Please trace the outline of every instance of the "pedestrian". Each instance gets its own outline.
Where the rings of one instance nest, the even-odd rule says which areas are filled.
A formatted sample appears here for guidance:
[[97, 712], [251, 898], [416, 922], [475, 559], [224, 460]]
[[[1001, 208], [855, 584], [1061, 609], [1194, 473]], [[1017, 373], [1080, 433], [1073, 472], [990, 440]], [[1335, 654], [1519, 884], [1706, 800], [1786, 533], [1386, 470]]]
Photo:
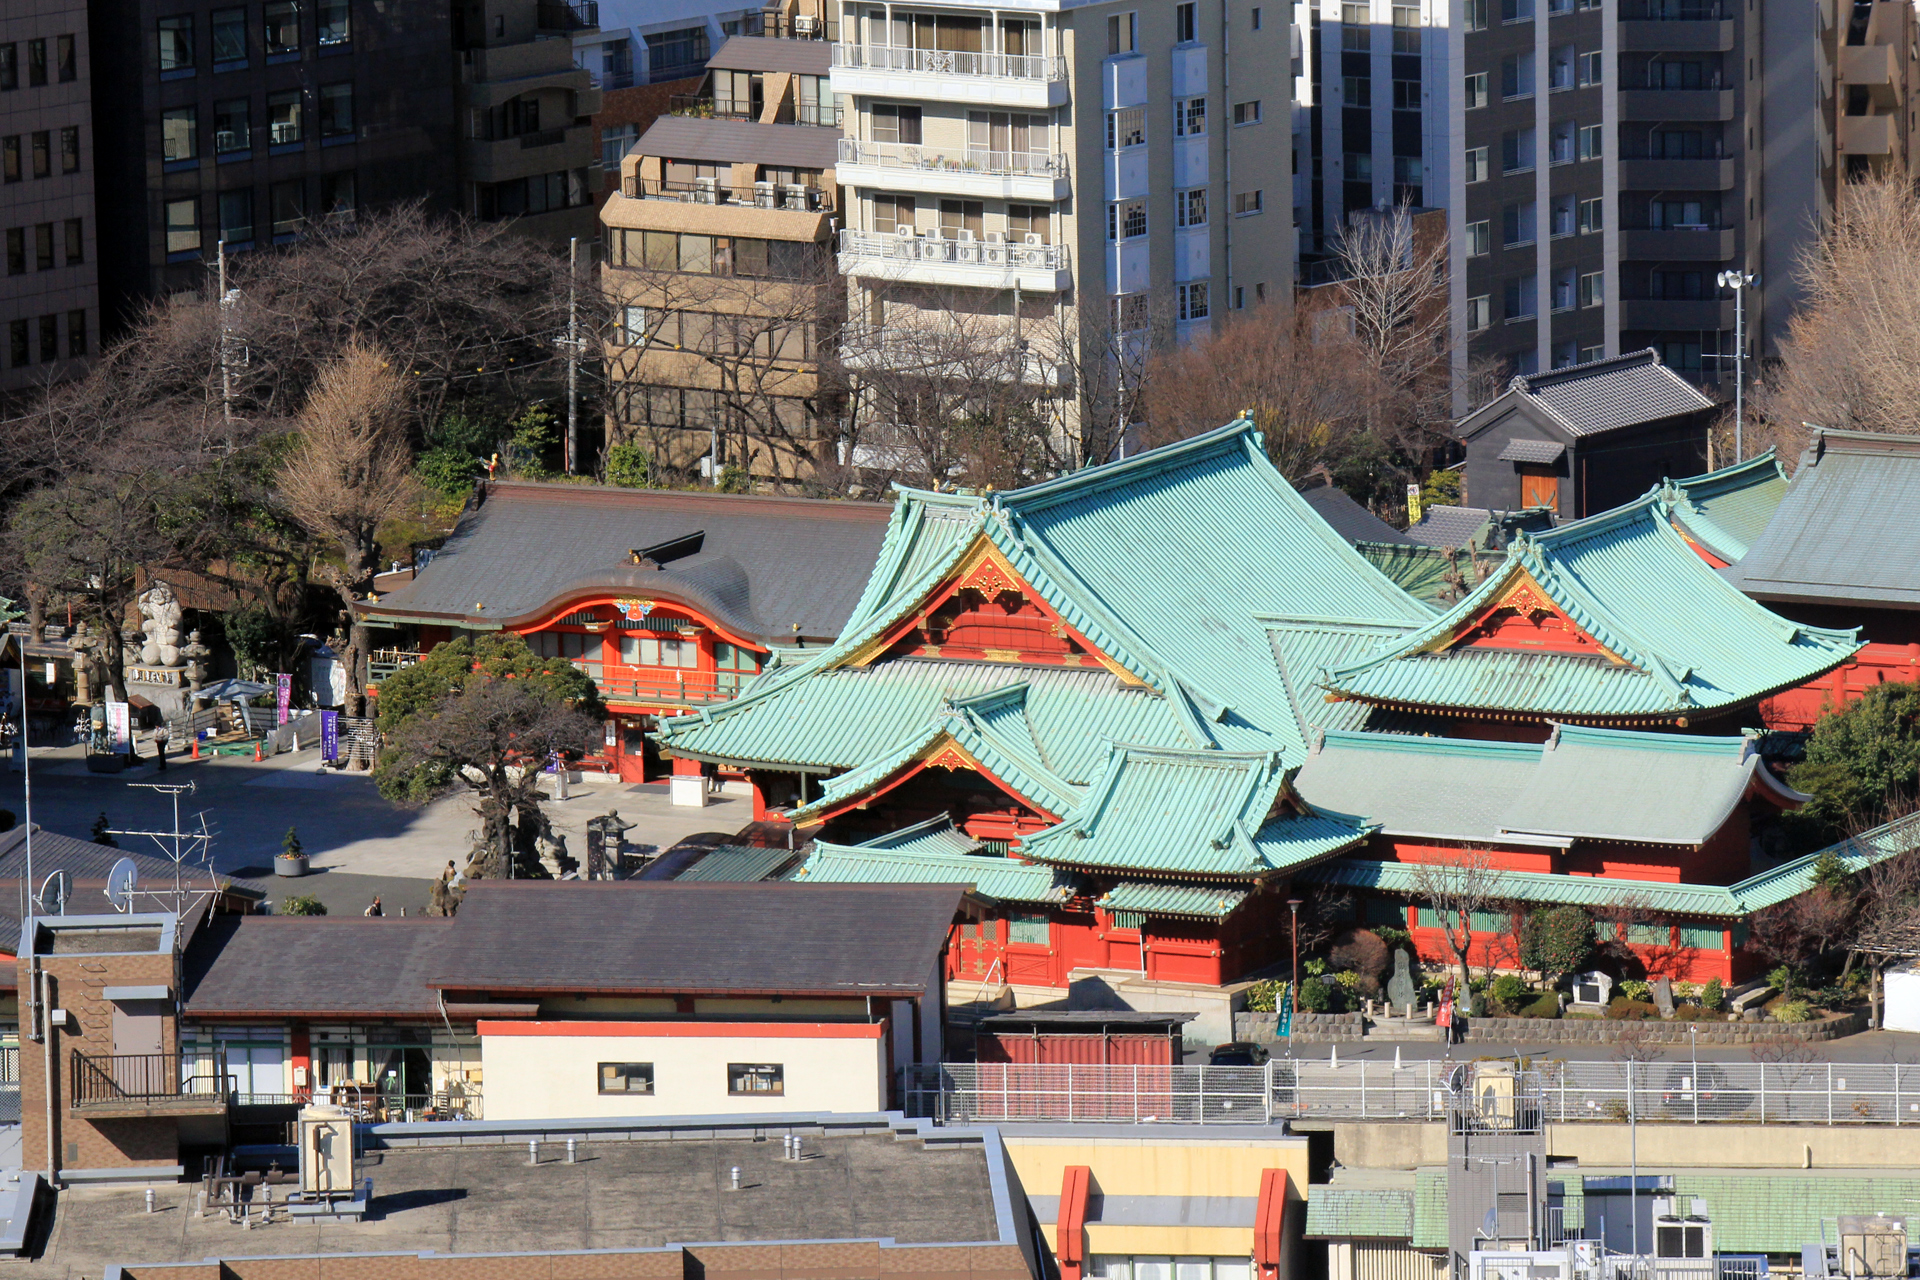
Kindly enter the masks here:
[[378, 918], [384, 916], [381, 898], [376, 895], [363, 914], [369, 918]]
[[166, 758], [166, 749], [170, 739], [170, 730], [164, 723], [153, 733], [153, 740], [156, 748], [158, 765], [156, 771], [165, 771], [167, 767]]

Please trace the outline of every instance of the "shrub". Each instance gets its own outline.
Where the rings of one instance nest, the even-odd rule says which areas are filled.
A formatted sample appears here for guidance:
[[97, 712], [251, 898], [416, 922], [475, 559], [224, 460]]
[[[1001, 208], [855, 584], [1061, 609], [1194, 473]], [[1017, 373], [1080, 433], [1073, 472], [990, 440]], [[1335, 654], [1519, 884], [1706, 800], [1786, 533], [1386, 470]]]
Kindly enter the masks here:
[[1724, 986], [1717, 977], [1708, 981], [1700, 990], [1699, 1003], [1705, 1010], [1718, 1011], [1724, 1003]]
[[1266, 979], [1254, 983], [1245, 994], [1245, 1008], [1251, 1012], [1271, 1013], [1277, 1010], [1279, 996], [1285, 985], [1284, 981], [1277, 979]]
[[1533, 1018], [1557, 1019], [1562, 1016], [1559, 1000], [1553, 992], [1539, 994], [1529, 1003], [1518, 1010], [1518, 1016]]
[[1695, 1004], [1677, 1005], [1673, 1017], [1674, 1022], [1718, 1022], [1723, 1020], [1724, 1015]]
[[1519, 958], [1522, 964], [1541, 973], [1550, 982], [1560, 975], [1576, 971], [1592, 955], [1596, 942], [1595, 925], [1586, 912], [1572, 905], [1536, 908], [1526, 916], [1521, 926]]
[[1804, 1023], [1814, 1020], [1815, 1015], [1811, 1005], [1803, 1000], [1780, 1001], [1772, 1010], [1772, 1015], [1778, 1023]]
[[324, 916], [328, 913], [325, 905], [317, 898], [311, 895], [293, 895], [280, 900], [278, 914], [285, 916]]
[[649, 485], [650, 471], [649, 459], [646, 452], [639, 444], [629, 441], [612, 445], [607, 451], [605, 461], [605, 471], [606, 481], [609, 485], [632, 488], [645, 488]]
[[1649, 1000], [1651, 995], [1651, 988], [1649, 982], [1629, 979], [1621, 981], [1615, 989], [1617, 996], [1636, 1002], [1645, 1002]]
[[1612, 1019], [1627, 1021], [1639, 1021], [1658, 1017], [1657, 1011], [1652, 1005], [1623, 996], [1615, 996], [1608, 1005], [1607, 1016]]
[[1304, 1010], [1317, 1013], [1330, 1012], [1335, 998], [1332, 989], [1317, 977], [1308, 977], [1300, 983], [1299, 1006]]
[[1307, 960], [1302, 967], [1310, 977], [1319, 977], [1325, 975], [1329, 969], [1326, 959], [1319, 957], [1315, 957]]
[[1525, 1001], [1529, 994], [1528, 985], [1516, 974], [1503, 974], [1493, 979], [1488, 989], [1488, 994], [1502, 1005], [1512, 1008]]
[[1360, 977], [1376, 981], [1389, 969], [1390, 957], [1387, 945], [1377, 933], [1364, 929], [1348, 930], [1336, 938], [1328, 956], [1329, 963], [1334, 969], [1350, 972]]
[[1362, 981], [1362, 975], [1350, 970], [1343, 970], [1332, 975], [1333, 981], [1342, 990], [1350, 993], [1358, 989]]

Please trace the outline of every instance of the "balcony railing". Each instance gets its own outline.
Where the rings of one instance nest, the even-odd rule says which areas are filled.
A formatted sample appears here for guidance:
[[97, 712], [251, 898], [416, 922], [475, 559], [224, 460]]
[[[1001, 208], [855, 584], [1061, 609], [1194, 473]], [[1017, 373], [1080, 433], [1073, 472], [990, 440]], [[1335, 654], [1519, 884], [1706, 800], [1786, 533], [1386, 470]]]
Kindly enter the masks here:
[[825, 212], [834, 209], [833, 191], [819, 187], [758, 182], [748, 186], [722, 185], [717, 180], [697, 179], [693, 182], [644, 181], [637, 178], [627, 182], [625, 193], [629, 198], [808, 212]]
[[948, 151], [920, 145], [866, 141], [844, 138], [839, 141], [839, 164], [862, 165], [910, 170], [949, 172], [987, 176], [1008, 175], [1032, 175], [1063, 178], [1069, 173], [1066, 155], [1035, 151], [998, 151], [970, 148]]
[[724, 672], [690, 670], [683, 671], [613, 675], [597, 674], [594, 678], [604, 700], [670, 705], [708, 704], [728, 701], [736, 697], [744, 686], [757, 675], [753, 672]]
[[539, 30], [570, 31], [599, 28], [598, 0], [538, 0], [536, 7], [536, 20]]
[[167, 1106], [178, 1103], [224, 1105], [233, 1091], [224, 1056], [218, 1053], [208, 1060], [178, 1054], [92, 1055], [74, 1050], [71, 1061], [70, 1105], [75, 1109]]
[[[717, 98], [711, 94], [677, 94], [669, 96], [669, 113], [676, 116], [759, 122], [765, 107], [757, 108], [750, 103], [728, 98]], [[838, 128], [842, 122], [842, 109], [837, 103], [829, 104], [802, 101], [791, 107], [783, 103], [771, 123], [829, 127]]]
[[877, 70], [1052, 82], [1066, 80], [1065, 58], [1055, 56], [988, 53], [838, 43], [833, 46], [833, 66], [837, 68]]
[[376, 685], [396, 672], [419, 662], [425, 656], [423, 652], [397, 649], [379, 649], [371, 652], [369, 659], [369, 682]]
[[1724, 7], [1717, 3], [1655, 3], [1623, 7], [1619, 17], [1621, 21], [1686, 21], [1693, 22], [1722, 20], [1729, 16]]
[[840, 252], [859, 259], [907, 264], [926, 263], [981, 267], [1001, 271], [1018, 269], [1059, 271], [1069, 269], [1069, 255], [1065, 246], [1040, 243], [1036, 235], [1023, 243], [1012, 243], [998, 237], [1000, 233], [991, 231], [984, 240], [892, 234], [851, 230], [842, 230]]

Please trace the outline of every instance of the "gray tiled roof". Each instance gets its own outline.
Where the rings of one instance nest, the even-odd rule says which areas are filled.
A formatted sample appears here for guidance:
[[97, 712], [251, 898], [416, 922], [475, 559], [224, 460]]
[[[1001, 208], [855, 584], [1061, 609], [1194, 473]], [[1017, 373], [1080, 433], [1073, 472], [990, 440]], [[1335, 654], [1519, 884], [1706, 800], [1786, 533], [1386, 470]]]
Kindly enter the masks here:
[[1566, 430], [1577, 438], [1676, 415], [1713, 408], [1713, 402], [1662, 364], [1654, 351], [1650, 349], [1544, 373], [1513, 378], [1509, 388], [1546, 407]]
[[185, 961], [183, 986], [188, 1014], [196, 1017], [348, 1015], [362, 1017], [438, 1017], [438, 999], [425, 983], [457, 922], [452, 919], [424, 917], [405, 919], [350, 917], [245, 916], [215, 918], [190, 945]]
[[659, 117], [636, 144], [640, 154], [697, 162], [722, 163], [750, 162], [785, 167], [831, 169], [837, 164], [839, 131], [823, 127], [678, 116]]
[[1421, 519], [1406, 530], [1407, 539], [1418, 544], [1435, 547], [1464, 547], [1479, 541], [1493, 517], [1493, 512], [1487, 509], [1439, 505], [1424, 508]]
[[[464, 514], [447, 543], [415, 580], [369, 607], [370, 615], [390, 619], [499, 625], [530, 618], [567, 594], [664, 595], [691, 605], [731, 628], [764, 640], [833, 638], [851, 611], [879, 549], [892, 508], [879, 504], [505, 482], [492, 486], [484, 503]], [[699, 551], [651, 568], [629, 563], [629, 552], [703, 533]]]
[[613, 994], [923, 995], [966, 888], [963, 884], [856, 884], [480, 881], [469, 885], [452, 933], [427, 984], [439, 988], [527, 994], [592, 990]]
[[1411, 542], [1407, 534], [1384, 522], [1336, 486], [1323, 485], [1303, 491], [1301, 495], [1315, 512], [1344, 539], [1350, 542], [1373, 542], [1405, 545]]
[[1723, 572], [1742, 591], [1763, 600], [1798, 600], [1920, 609], [1920, 539], [1914, 532], [1914, 508], [1920, 501], [1920, 436], [1817, 431], [1772, 518], [1741, 561]]
[[1516, 438], [1509, 441], [1497, 456], [1498, 460], [1534, 464], [1551, 464], [1557, 462], [1565, 453], [1565, 445], [1558, 442]]
[[[141, 889], [172, 888], [176, 868], [171, 860], [135, 850], [117, 848], [47, 830], [36, 823], [33, 842], [33, 890], [36, 894], [47, 876], [56, 870], [65, 870], [74, 882], [81, 905], [92, 911], [101, 900], [89, 895], [104, 884], [113, 865], [125, 857], [133, 860]], [[0, 882], [18, 880], [26, 876], [26, 826], [19, 825], [0, 835]], [[265, 897], [264, 887], [253, 881], [218, 874], [216, 878], [244, 897]], [[188, 884], [205, 891], [210, 875], [204, 866], [188, 863], [186, 869]]]
[[729, 69], [827, 76], [831, 69], [831, 44], [823, 40], [801, 40], [767, 37], [732, 36], [708, 59], [708, 69]]

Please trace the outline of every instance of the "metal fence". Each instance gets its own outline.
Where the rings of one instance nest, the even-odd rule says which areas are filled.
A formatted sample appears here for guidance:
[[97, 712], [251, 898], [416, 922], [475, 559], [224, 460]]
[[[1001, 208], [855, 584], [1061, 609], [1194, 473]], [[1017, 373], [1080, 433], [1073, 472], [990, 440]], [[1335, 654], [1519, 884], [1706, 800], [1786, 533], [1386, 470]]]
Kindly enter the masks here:
[[[1287, 1118], [1441, 1121], [1447, 1117], [1459, 1063], [1439, 1059], [1407, 1062], [1275, 1060], [1262, 1067], [1011, 1064], [950, 1064], [912, 1068], [906, 1081], [909, 1113], [952, 1123], [1004, 1121], [1074, 1121], [1212, 1123], [1264, 1123]], [[1530, 1123], [1594, 1122], [1920, 1125], [1920, 1065], [1781, 1060], [1770, 1062], [1544, 1062], [1518, 1071], [1513, 1085]]]

